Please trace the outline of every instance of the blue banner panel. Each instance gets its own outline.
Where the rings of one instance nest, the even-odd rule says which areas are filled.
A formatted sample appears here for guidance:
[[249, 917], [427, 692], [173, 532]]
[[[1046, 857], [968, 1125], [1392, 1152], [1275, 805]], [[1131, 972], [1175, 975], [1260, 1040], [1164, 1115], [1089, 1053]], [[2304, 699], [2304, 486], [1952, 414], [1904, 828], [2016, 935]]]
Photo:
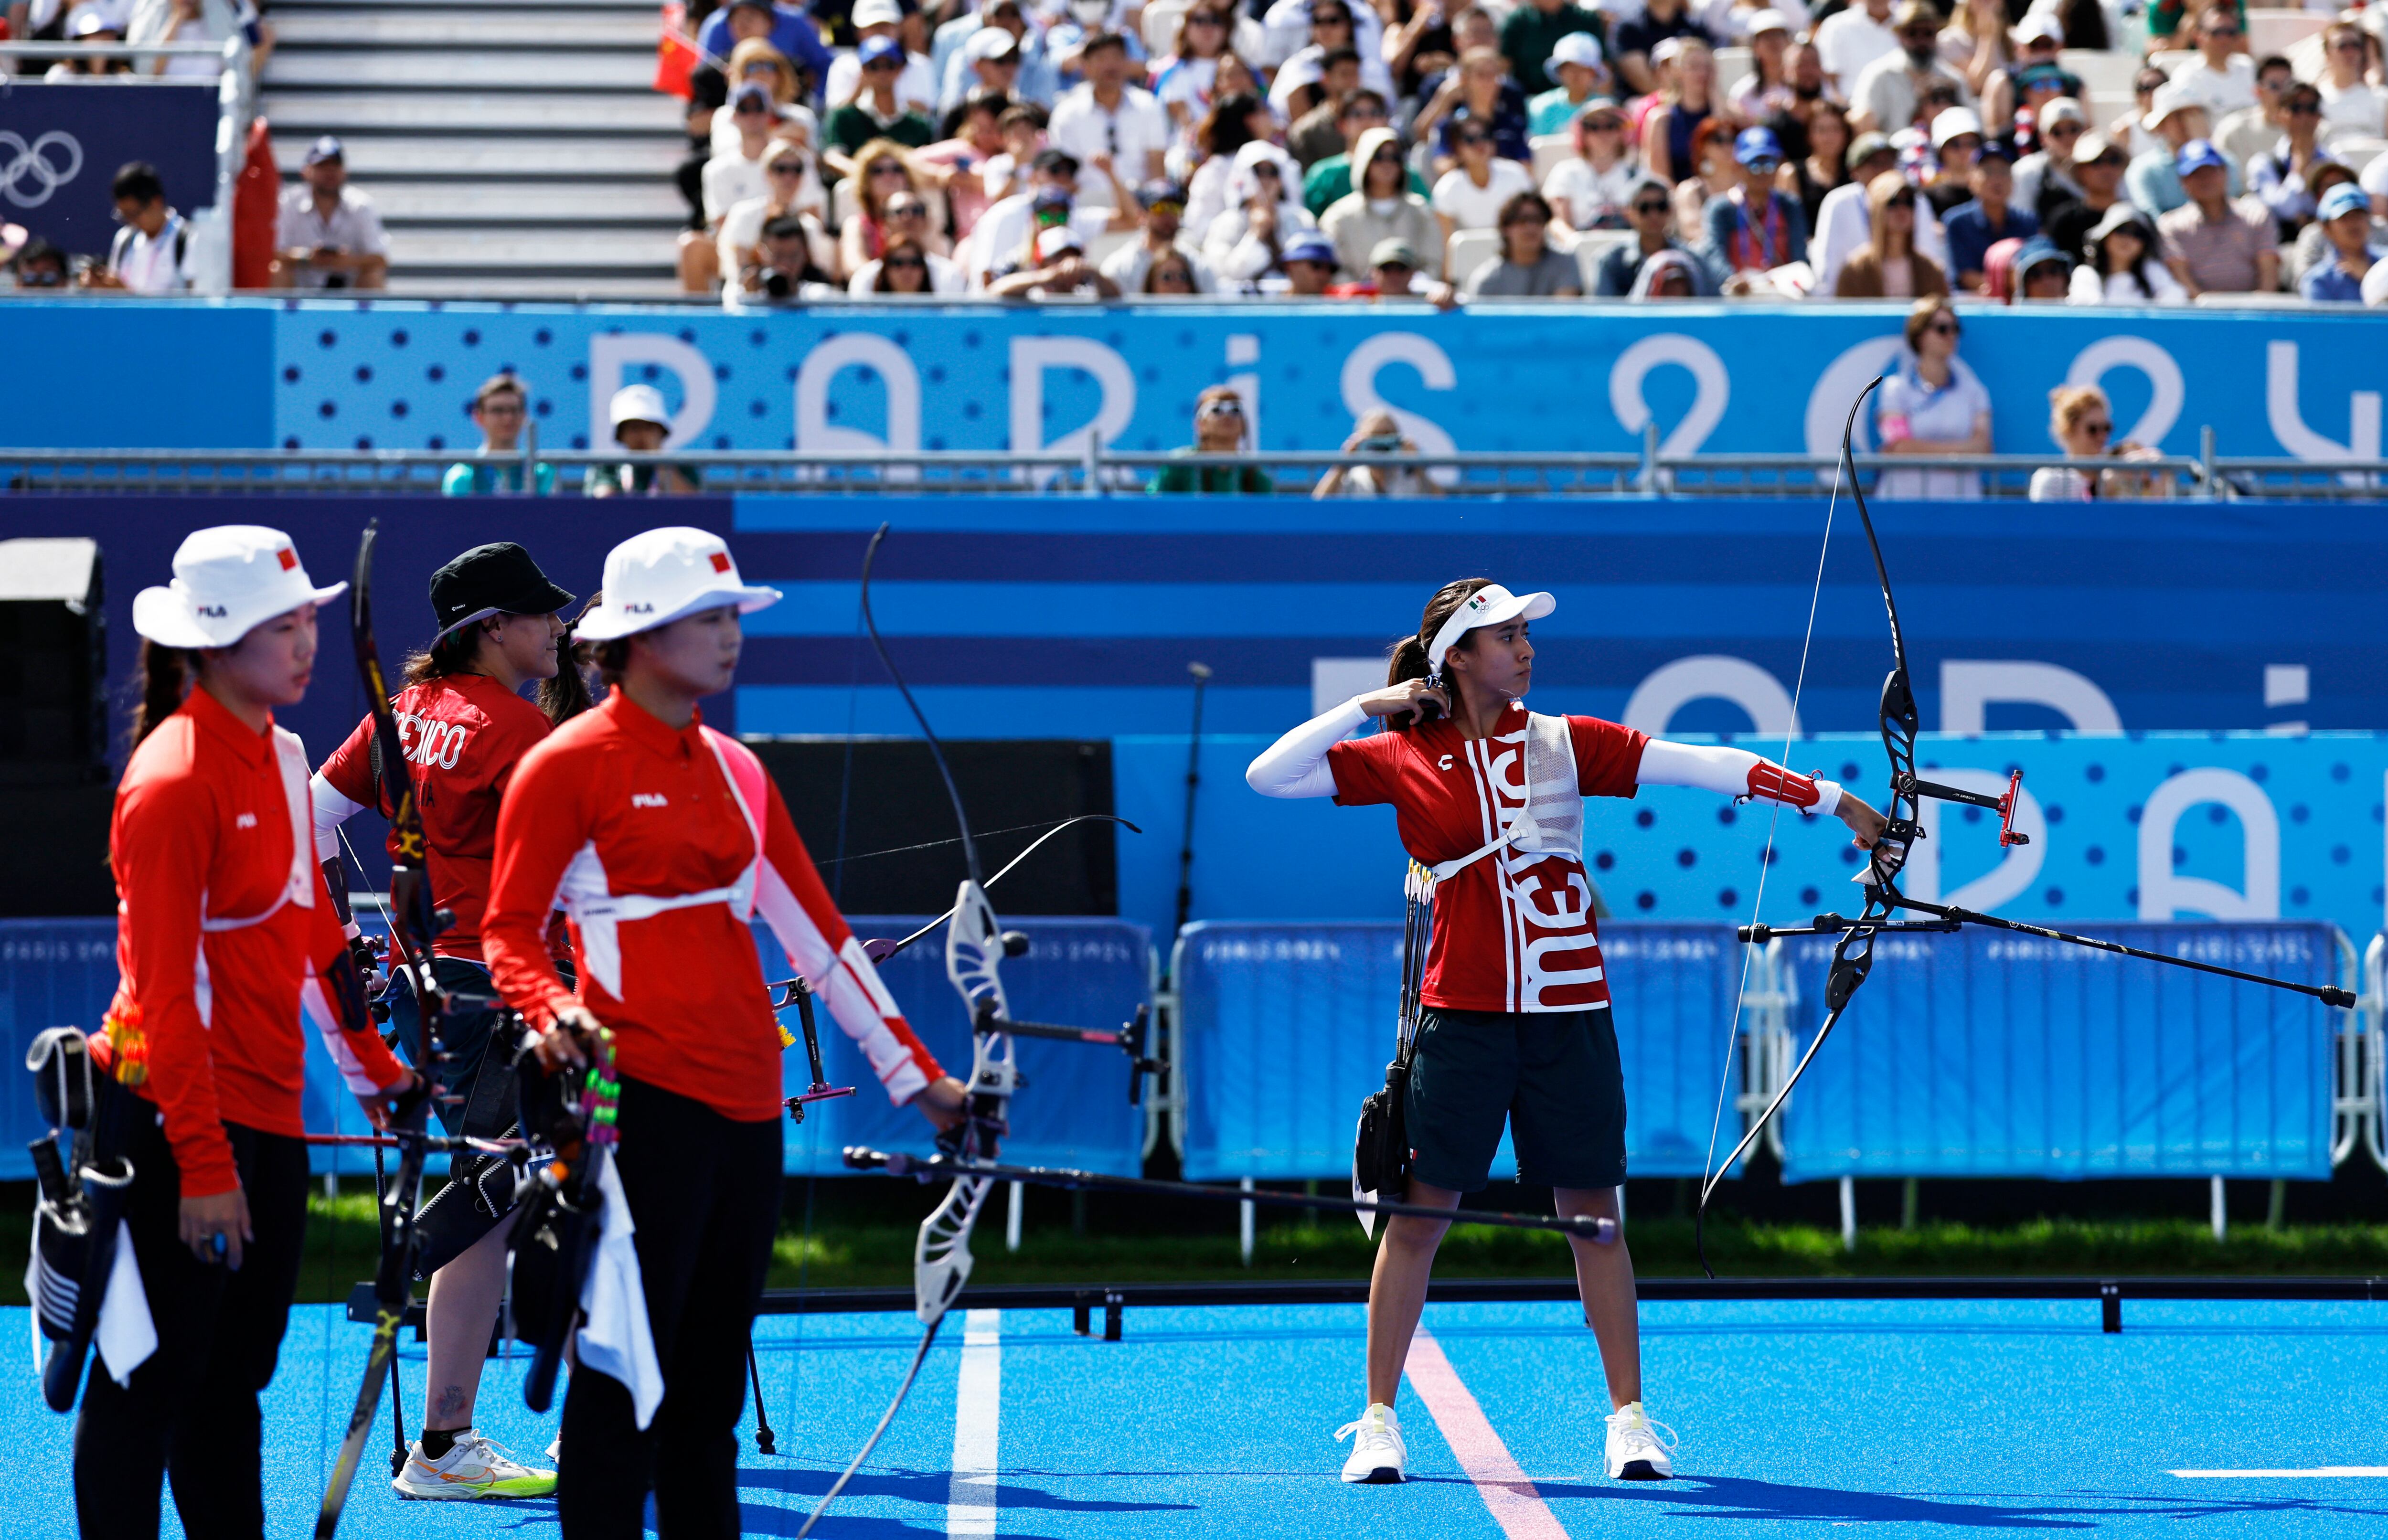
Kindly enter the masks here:
[[[1013, 1162], [1074, 1167], [1119, 1175], [1140, 1174], [1146, 1114], [1127, 1100], [1130, 1074], [1125, 1054], [1113, 1047], [1015, 1039], [1016, 1060], [1026, 1085], [1012, 1103], [1012, 1133], [1001, 1152]], [[1126, 1024], [1153, 998], [1150, 934], [1144, 927], [1112, 920], [1022, 917], [1005, 923], [1031, 939], [1028, 955], [1006, 961], [1001, 971], [1013, 1018], [1111, 1031]], [[919, 1110], [892, 1107], [866, 1060], [826, 1010], [816, 1006], [825, 1067], [831, 1084], [857, 1086], [857, 1095], [813, 1105], [802, 1124], [784, 1125], [785, 1170], [792, 1175], [846, 1174], [840, 1153], [850, 1144], [918, 1153], [928, 1151], [933, 1130]], [[967, 1082], [972, 1060], [969, 1025], [956, 990], [946, 977], [943, 927], [880, 966], [881, 976], [914, 1029], [949, 1074]], [[780, 1018], [799, 1041], [783, 1054], [783, 1086], [791, 1096], [806, 1089], [808, 1078], [797, 1013], [792, 1006]], [[917, 929], [927, 917], [856, 916], [851, 922], [857, 935], [899, 937]], [[789, 963], [766, 927], [754, 928], [768, 979], [788, 978]]]
[[[148, 162], [159, 170], [170, 206], [185, 214], [215, 203], [219, 91], [216, 80], [145, 82], [132, 87], [119, 81], [43, 83], [11, 80], [0, 95], [0, 218], [17, 222], [71, 254], [105, 257], [118, 231], [111, 184], [119, 170], [132, 161]], [[108, 403], [108, 410], [85, 413], [106, 424], [119, 400], [146, 393], [179, 396], [187, 380], [154, 372], [143, 354], [145, 368], [125, 370], [130, 357], [117, 356], [121, 389], [80, 404]], [[142, 317], [144, 330], [174, 331], [180, 312], [159, 305]], [[236, 388], [245, 383], [235, 377], [224, 382]]]
[[[2328, 1180], [2334, 1033], [2346, 1016], [2305, 996], [2025, 936], [1975, 929], [1880, 938], [1871, 976], [1798, 1085], [1784, 1115], [1785, 1180], [1800, 1181], [1855, 1176], [2095, 1178], [2221, 1176]], [[2307, 983], [2352, 983], [2353, 959], [2334, 928], [2313, 923], [2083, 926], [2083, 933], [2140, 948]], [[1803, 1053], [1821, 1024], [1832, 938], [1789, 938], [1781, 942], [1797, 997], [1793, 1037]]]
[[[1192, 1180], [1348, 1179], [1359, 1102], [1380, 1086], [1393, 1046], [1402, 945], [1398, 925], [1203, 923], [1189, 927], [1181, 940], [1175, 980], [1183, 1003], [1176, 1066], [1187, 1099], [1184, 1169]], [[1740, 964], [1730, 926], [1614, 922], [1601, 927], [1630, 1112], [1627, 1137], [1630, 1168], [1635, 1176], [1687, 1176], [1702, 1169]], [[1496, 1180], [1516, 1176], [1515, 1153], [1505, 1133], [1492, 1169]]]

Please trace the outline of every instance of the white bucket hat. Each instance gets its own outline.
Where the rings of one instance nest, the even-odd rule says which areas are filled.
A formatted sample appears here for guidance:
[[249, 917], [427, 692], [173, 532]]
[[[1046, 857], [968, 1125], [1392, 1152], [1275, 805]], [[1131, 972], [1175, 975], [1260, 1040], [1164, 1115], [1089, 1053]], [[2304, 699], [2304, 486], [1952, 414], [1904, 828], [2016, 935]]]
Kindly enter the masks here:
[[162, 646], [189, 649], [232, 646], [258, 625], [306, 604], [325, 602], [341, 595], [349, 586], [344, 582], [318, 588], [309, 577], [287, 534], [264, 526], [229, 525], [196, 530], [182, 542], [172, 561], [173, 578], [169, 586], [145, 588], [133, 600], [133, 624], [137, 634]]
[[607, 641], [648, 630], [705, 610], [734, 604], [743, 615], [768, 607], [783, 598], [779, 589], [744, 584], [722, 537], [694, 527], [664, 527], [644, 532], [615, 547], [605, 559], [601, 602], [579, 621], [575, 632], [581, 640]]
[[1437, 633], [1428, 652], [1430, 670], [1439, 676], [1448, 651], [1470, 630], [1500, 625], [1519, 617], [1531, 620], [1543, 618], [1556, 611], [1556, 598], [1544, 590], [1518, 596], [1496, 583], [1477, 590], [1448, 617]]
[[669, 429], [673, 421], [661, 392], [652, 385], [633, 384], [622, 387], [616, 392], [610, 401], [611, 426], [616, 430], [630, 422], [646, 422]]

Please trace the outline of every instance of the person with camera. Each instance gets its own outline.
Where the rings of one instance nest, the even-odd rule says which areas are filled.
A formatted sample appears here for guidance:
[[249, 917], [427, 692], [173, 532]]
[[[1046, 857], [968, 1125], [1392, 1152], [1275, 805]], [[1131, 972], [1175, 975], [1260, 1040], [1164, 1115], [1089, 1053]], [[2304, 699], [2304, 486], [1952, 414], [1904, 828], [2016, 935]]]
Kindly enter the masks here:
[[[743, 617], [779, 601], [778, 590], [744, 584], [726, 542], [703, 529], [667, 526], [632, 536], [607, 554], [601, 600], [578, 623], [609, 691], [603, 703], [562, 725], [520, 759], [500, 809], [482, 942], [498, 991], [523, 1016], [540, 1066], [550, 1074], [584, 1063], [609, 1032], [618, 1091], [607, 1211], [626, 1205], [657, 1382], [633, 1371], [639, 1391], [586, 1361], [573, 1372], [565, 1407], [557, 1496], [564, 1536], [640, 1536], [650, 1489], [662, 1534], [733, 1535], [740, 1531], [735, 1429], [744, 1405], [748, 1340], [779, 1221], [782, 1156], [781, 1038], [751, 922], [763, 921], [897, 1106], [913, 1105], [940, 1129], [959, 1121], [965, 1094], [912, 1031], [816, 871], [777, 786], [750, 748], [702, 724], [698, 701], [730, 688], [742, 650]], [[567, 915], [579, 974], [570, 985], [556, 972], [547, 935], [552, 909]]]
[[723, 286], [724, 308], [730, 309], [833, 297], [842, 293], [832, 276], [817, 265], [811, 246], [809, 227], [802, 216], [786, 212], [764, 223], [755, 259], [743, 269], [737, 283]]
[[277, 288], [326, 289], [380, 289], [387, 285], [389, 245], [371, 198], [347, 183], [344, 145], [338, 138], [325, 133], [307, 150], [302, 170], [302, 184], [286, 191], [279, 212], [272, 283]]
[[[1380, 468], [1365, 465], [1330, 467], [1314, 487], [1314, 499], [1352, 498], [1413, 498], [1443, 496], [1443, 488], [1427, 474], [1410, 466]], [[1354, 433], [1342, 444], [1344, 454], [1416, 455], [1418, 448], [1402, 433], [1400, 425], [1390, 410], [1379, 408], [1363, 413], [1356, 422]]]
[[[2097, 385], [2065, 385], [2051, 390], [2050, 435], [2064, 448], [2070, 461], [2142, 461], [2161, 458], [2159, 451], [2128, 440], [2113, 443], [2114, 422], [2111, 402]], [[2028, 494], [2032, 501], [2065, 501], [2137, 497], [2148, 492], [2150, 477], [2147, 472], [2115, 468], [2043, 466], [2033, 473]]]
[[[427, 879], [437, 903], [456, 917], [434, 942], [433, 970], [451, 995], [487, 999], [493, 995], [481, 937], [501, 799], [522, 758], [558, 725], [590, 707], [580, 674], [562, 662], [566, 628], [560, 613], [576, 597], [553, 584], [521, 545], [497, 542], [465, 551], [433, 574], [429, 593], [438, 630], [427, 646], [406, 658], [401, 688], [393, 701], [428, 850]], [[422, 1433], [392, 1486], [401, 1499], [544, 1496], [554, 1489], [554, 1471], [526, 1465], [474, 1432], [474, 1413], [485, 1354], [505, 1286], [514, 1172], [502, 1156], [455, 1155], [448, 1182], [423, 1207], [417, 1276], [429, 1278]], [[494, 1140], [508, 1136], [516, 1116], [512, 1036], [502, 1009], [455, 1009], [440, 1025], [442, 1059], [428, 1070], [441, 1093], [433, 1106], [448, 1135]], [[368, 807], [387, 816], [388, 796], [378, 777], [374, 717], [366, 715], [311, 780], [315, 852], [334, 894], [346, 895], [340, 826]], [[420, 1037], [413, 991], [400, 969], [390, 983], [391, 1027], [400, 1049], [412, 1054]], [[536, 686], [538, 706], [523, 696]]]
[[[1448, 1210], [1485, 1185], [1505, 1125], [1513, 1135], [1521, 1183], [1551, 1187], [1558, 1214], [1620, 1221], [1627, 1106], [1583, 846], [1586, 797], [1632, 798], [1641, 785], [1686, 786], [1840, 817], [1863, 848], [1881, 837], [1886, 820], [1855, 795], [1734, 748], [1681, 746], [1595, 717], [1533, 713], [1525, 709], [1536, 653], [1528, 627], [1556, 609], [1550, 593], [1516, 594], [1486, 578], [1450, 582], [1428, 600], [1416, 629], [1392, 647], [1386, 688], [1364, 693], [1284, 735], [1248, 767], [1246, 783], [1265, 797], [1333, 799], [1339, 806], [1392, 805], [1406, 854], [1434, 872], [1432, 934], [1403, 1113], [1411, 1158], [1404, 1202]], [[1341, 1475], [1347, 1483], [1401, 1482], [1406, 1458], [1395, 1404], [1445, 1221], [1389, 1214], [1370, 1282], [1364, 1413], [1336, 1436], [1358, 1435]], [[1658, 1480], [1672, 1475], [1670, 1443], [1644, 1410], [1633, 1267], [1621, 1237], [1610, 1245], [1569, 1235], [1581, 1295], [1607, 1381], [1604, 1471], [1610, 1480]], [[1383, 724], [1372, 736], [1350, 737], [1374, 717]]]

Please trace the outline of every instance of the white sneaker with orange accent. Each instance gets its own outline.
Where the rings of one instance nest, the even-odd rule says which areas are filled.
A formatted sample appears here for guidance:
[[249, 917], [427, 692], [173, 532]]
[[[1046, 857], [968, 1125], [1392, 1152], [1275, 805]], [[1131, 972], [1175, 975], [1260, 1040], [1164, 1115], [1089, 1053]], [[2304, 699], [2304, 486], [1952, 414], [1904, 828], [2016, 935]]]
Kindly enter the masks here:
[[391, 1484], [400, 1498], [420, 1500], [464, 1500], [504, 1497], [516, 1498], [548, 1496], [555, 1491], [556, 1472], [517, 1463], [505, 1450], [468, 1429], [460, 1433], [448, 1453], [435, 1461], [427, 1458], [420, 1440], [412, 1445], [405, 1467]]
[[1607, 1419], [1605, 1470], [1608, 1479], [1636, 1481], [1663, 1480], [1672, 1478], [1671, 1453], [1676, 1441], [1673, 1430], [1649, 1420], [1641, 1402], [1634, 1402], [1618, 1409]]

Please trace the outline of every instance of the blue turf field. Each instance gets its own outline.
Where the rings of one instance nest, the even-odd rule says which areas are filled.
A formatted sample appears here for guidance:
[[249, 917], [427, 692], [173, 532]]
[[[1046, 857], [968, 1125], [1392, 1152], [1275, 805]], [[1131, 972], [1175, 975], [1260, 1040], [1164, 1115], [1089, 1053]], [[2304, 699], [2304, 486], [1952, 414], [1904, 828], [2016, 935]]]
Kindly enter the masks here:
[[[1355, 1415], [1363, 1324], [1357, 1306], [1129, 1310], [1122, 1344], [1075, 1337], [1062, 1310], [951, 1319], [896, 1426], [818, 1534], [834, 1538], [957, 1534], [1120, 1540], [1267, 1535], [1556, 1540], [1556, 1536], [1810, 1534], [1831, 1525], [1883, 1535], [2058, 1531], [2178, 1538], [2388, 1535], [2388, 1474], [2183, 1478], [2169, 1472], [2388, 1466], [2388, 1305], [2130, 1303], [2121, 1336], [2100, 1333], [2095, 1303], [1651, 1303], [1643, 1309], [1650, 1406], [1682, 1435], [1677, 1482], [1630, 1485], [1600, 1480], [1595, 1348], [1565, 1305], [1435, 1305], [1426, 1319], [1445, 1370], [1414, 1371], [1402, 1406], [1414, 1480], [1404, 1487], [1343, 1487], [1332, 1430]], [[883, 1408], [918, 1338], [908, 1315], [767, 1318], [757, 1344], [780, 1457], [742, 1449], [742, 1493], [750, 1534], [790, 1534]], [[367, 1331], [312, 1306], [298, 1311], [268, 1403], [269, 1533], [304, 1534], [362, 1358]], [[0, 1536], [70, 1534], [70, 1422], [44, 1410], [26, 1368], [27, 1312], [0, 1311], [17, 1384], [0, 1405]], [[550, 1504], [400, 1504], [382, 1481], [361, 1480], [341, 1533], [387, 1540], [553, 1534]], [[553, 1433], [520, 1406], [520, 1358], [492, 1364], [481, 1404], [483, 1431], [533, 1456]], [[403, 1360], [413, 1403], [422, 1357], [410, 1341]], [[367, 1474], [386, 1471], [387, 1412]]]

